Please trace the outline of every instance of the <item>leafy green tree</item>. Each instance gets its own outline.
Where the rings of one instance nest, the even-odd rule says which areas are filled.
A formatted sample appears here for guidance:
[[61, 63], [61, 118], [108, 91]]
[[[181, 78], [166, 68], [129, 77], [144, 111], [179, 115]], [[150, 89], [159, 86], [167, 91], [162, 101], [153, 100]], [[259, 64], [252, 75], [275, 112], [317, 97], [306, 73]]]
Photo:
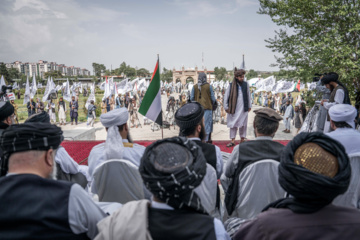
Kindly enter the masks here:
[[48, 77], [52, 77], [53, 79], [58, 78], [62, 78], [62, 75], [60, 71], [56, 71], [52, 70], [53, 71], [45, 72], [44, 74], [44, 78], [47, 79]]
[[214, 70], [215, 79], [218, 80], [224, 80], [227, 74], [227, 71], [225, 67], [215, 67]]
[[4, 75], [5, 83], [8, 84], [10, 80], [11, 80], [10, 75], [7, 69], [5, 64], [3, 63], [1, 63], [0, 66], [0, 79], [2, 75], [3, 77]]
[[125, 73], [126, 76], [129, 77], [135, 77], [136, 75], [136, 69], [129, 66], [127, 66]]
[[246, 75], [246, 78], [249, 79], [258, 77], [259, 73], [258, 75], [258, 72], [252, 69], [250, 69]]
[[137, 76], [142, 77], [146, 77], [150, 75], [150, 72], [148, 70], [144, 68], [141, 68], [137, 70]]
[[292, 77], [296, 77], [306, 81], [311, 81], [313, 74], [333, 71], [339, 73], [342, 82], [350, 88], [350, 93], [353, 93], [352, 88], [352, 81], [360, 82], [360, 66], [359, 62], [360, 50], [360, 1], [342, 0], [304, 0], [300, 1], [288, 0], [260, 0], [260, 5], [259, 14], [265, 14], [270, 16], [273, 22], [282, 28], [275, 33], [275, 37], [270, 39], [265, 40], [272, 51], [280, 54], [280, 56], [276, 56], [276, 63], [272, 66], [277, 66], [281, 69], [292, 69], [287, 73]]
[[106, 70], [106, 68], [104, 64], [92, 63], [92, 65], [94, 73], [95, 76], [100, 77], [101, 75], [101, 71], [105, 72]]
[[167, 69], [164, 66], [162, 73], [161, 72], [160, 77], [161, 81], [171, 82], [173, 79], [173, 73], [172, 71]]
[[9, 68], [11, 69], [7, 69], [9, 74], [10, 79], [19, 79], [21, 77], [21, 73], [19, 72], [17, 68]]

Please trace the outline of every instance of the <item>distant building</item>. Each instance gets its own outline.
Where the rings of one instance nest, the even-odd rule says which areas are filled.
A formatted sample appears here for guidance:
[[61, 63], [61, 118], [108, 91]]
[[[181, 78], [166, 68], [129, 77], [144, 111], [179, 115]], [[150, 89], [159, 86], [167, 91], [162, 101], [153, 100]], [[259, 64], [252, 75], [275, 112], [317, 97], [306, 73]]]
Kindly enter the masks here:
[[204, 72], [207, 76], [207, 81], [210, 82], [215, 80], [215, 78], [214, 71], [209, 71], [205, 68], [204, 70], [198, 70], [198, 67], [195, 67], [195, 69], [189, 68], [190, 69], [185, 69], [184, 65], [181, 70], [176, 70], [174, 67], [173, 72], [173, 82], [175, 83], [180, 82], [184, 85], [189, 82], [193, 82], [195, 85], [198, 81], [198, 76], [200, 72]]
[[23, 63], [20, 61], [16, 61], [12, 63], [7, 63], [5, 64], [7, 68], [15, 68], [21, 73], [27, 76], [39, 76], [42, 78], [44, 78], [46, 72], [54, 71], [58, 71], [64, 76], [90, 76], [90, 71], [84, 68], [80, 69], [82, 68], [72, 66], [68, 67], [63, 64], [58, 64], [55, 62], [50, 62], [42, 60], [37, 61], [39, 62], [33, 63], [28, 63], [30, 62]]

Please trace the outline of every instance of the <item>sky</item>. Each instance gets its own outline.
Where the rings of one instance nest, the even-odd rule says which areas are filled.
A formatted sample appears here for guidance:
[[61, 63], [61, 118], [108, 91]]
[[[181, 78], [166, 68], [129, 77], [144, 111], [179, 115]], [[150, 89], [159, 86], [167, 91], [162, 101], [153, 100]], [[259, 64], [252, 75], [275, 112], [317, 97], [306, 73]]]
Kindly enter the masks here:
[[274, 53], [267, 47], [264, 40], [275, 36], [276, 24], [272, 22], [269, 16], [256, 14], [259, 8], [259, 0], [114, 0], [60, 0], [0, 0], [0, 62], [13, 62], [18, 60], [24, 62], [35, 62], [39, 60], [53, 61], [64, 65], [85, 68], [92, 71], [92, 62], [104, 64], [109, 69], [117, 68], [124, 61], [132, 67], [145, 68], [152, 72], [156, 63], [158, 53], [160, 57], [160, 67], [169, 69], [196, 68], [202, 69], [202, 52], [204, 56], [204, 65], [210, 71], [215, 67], [224, 67], [230, 70], [235, 66], [240, 66], [242, 61], [242, 54], [245, 54], [246, 68], [265, 71], [277, 71], [277, 67], [270, 67], [270, 64], [275, 63]]

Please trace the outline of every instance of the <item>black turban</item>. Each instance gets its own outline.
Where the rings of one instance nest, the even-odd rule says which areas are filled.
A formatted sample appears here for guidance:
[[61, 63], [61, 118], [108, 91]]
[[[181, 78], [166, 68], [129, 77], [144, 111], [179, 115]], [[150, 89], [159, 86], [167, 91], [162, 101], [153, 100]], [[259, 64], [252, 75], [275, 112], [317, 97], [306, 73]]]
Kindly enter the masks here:
[[[180, 133], [187, 129], [195, 126], [201, 123], [202, 120], [204, 115], [204, 110], [200, 103], [196, 102], [192, 102], [186, 104], [177, 110], [175, 114], [175, 120], [180, 129]], [[184, 136], [184, 133], [180, 135]]]
[[30, 122], [48, 123], [50, 123], [50, 118], [48, 113], [44, 111], [43, 111], [40, 113], [34, 114], [29, 117], [25, 122], [25, 123]]
[[344, 90], [344, 99], [343, 103], [346, 104], [351, 104], [351, 101], [349, 96], [349, 92], [347, 88], [337, 79], [339, 79], [339, 75], [338, 74], [334, 72], [331, 72], [327, 74], [321, 79], [323, 85], [325, 84], [329, 84], [331, 82], [335, 82], [341, 86]]
[[57, 149], [60, 145], [63, 140], [62, 130], [58, 127], [49, 123], [37, 123], [29, 122], [31, 123], [17, 124], [12, 125], [5, 130], [0, 138], [0, 143], [4, 154], [4, 158], [1, 165], [1, 175], [3, 176], [7, 173], [8, 165], [8, 159], [11, 154], [16, 152], [20, 152], [34, 150], [42, 150]]
[[[288, 208], [297, 213], [312, 213], [317, 211], [331, 203], [335, 197], [347, 191], [350, 182], [351, 174], [351, 166], [345, 150], [342, 144], [322, 133], [316, 132], [311, 133], [300, 133], [286, 146], [282, 153], [279, 168], [279, 182], [283, 189], [291, 195], [292, 197], [281, 199], [267, 206], [264, 210], [266, 210], [270, 207], [277, 208]], [[334, 177], [328, 177], [311, 171], [306, 168], [295, 163], [294, 158], [295, 152], [299, 147], [306, 143], [314, 143], [336, 158], [338, 163], [338, 170]], [[307, 154], [311, 154], [311, 151], [307, 151]]]
[[337, 73], [333, 72], [326, 74], [321, 80], [322, 84], [329, 84], [331, 82], [338, 82], [339, 76]]
[[200, 147], [193, 142], [182, 137], [175, 137], [157, 141], [146, 148], [145, 152], [141, 160], [139, 171], [146, 187], [159, 199], [176, 209], [191, 209], [201, 213], [206, 213], [201, 203], [200, 199], [194, 191], [196, 187], [200, 185], [206, 173], [206, 161], [204, 156]]
[[12, 104], [8, 101], [6, 102], [0, 102], [0, 121], [4, 121], [7, 117], [11, 116], [14, 112], [14, 108]]

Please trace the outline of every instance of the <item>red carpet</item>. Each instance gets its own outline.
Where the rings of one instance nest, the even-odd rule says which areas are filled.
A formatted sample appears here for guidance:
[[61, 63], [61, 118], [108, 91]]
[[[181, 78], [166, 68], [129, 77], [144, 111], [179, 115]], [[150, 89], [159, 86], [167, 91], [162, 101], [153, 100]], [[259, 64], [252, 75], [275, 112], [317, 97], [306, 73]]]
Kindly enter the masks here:
[[[80, 164], [84, 165], [88, 164], [87, 160], [90, 152], [92, 148], [96, 145], [101, 143], [105, 141], [63, 141], [61, 145], [62, 145], [73, 159]], [[213, 141], [213, 144], [217, 145], [220, 149], [221, 151], [231, 153], [233, 149], [233, 147], [229, 148], [225, 146], [230, 142], [228, 141]], [[155, 141], [134, 141], [137, 143], [146, 147], [146, 146], [151, 145], [150, 144]], [[288, 140], [275, 140], [278, 142], [284, 145], [285, 145], [290, 141]]]

